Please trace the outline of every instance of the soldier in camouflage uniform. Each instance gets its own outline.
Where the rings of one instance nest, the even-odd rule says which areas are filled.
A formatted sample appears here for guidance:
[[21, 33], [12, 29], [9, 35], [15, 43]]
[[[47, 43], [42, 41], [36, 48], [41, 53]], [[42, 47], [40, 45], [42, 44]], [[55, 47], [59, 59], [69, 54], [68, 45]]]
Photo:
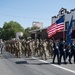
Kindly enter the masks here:
[[30, 52], [30, 56], [33, 55], [33, 44], [31, 39], [29, 43]]
[[25, 51], [24, 49], [25, 53], [24, 51], [25, 55], [26, 58], [27, 53], [27, 41], [25, 39], [24, 44], [25, 42], [24, 47]]
[[43, 52], [44, 48], [43, 45], [43, 41], [44, 40], [40, 39], [39, 50], [41, 59], [43, 59]]
[[48, 43], [48, 45], [49, 57], [52, 58], [53, 56], [53, 41], [50, 39]]
[[25, 52], [25, 40], [20, 41], [22, 42], [22, 54], [26, 53]]
[[48, 43], [46, 39], [44, 40], [43, 41], [43, 54], [45, 58], [43, 59], [47, 60], [47, 45]]
[[30, 45], [29, 47], [30, 41], [28, 39], [26, 42], [26, 46], [27, 52], [26, 53], [28, 57], [31, 55], [30, 52]]
[[36, 45], [35, 44], [35, 40], [32, 39], [33, 49], [33, 55], [36, 55], [36, 50], [35, 52]]
[[14, 50], [15, 56], [19, 57], [18, 54], [18, 42], [16, 40], [14, 43]]
[[21, 45], [22, 47], [21, 41], [18, 40], [16, 44], [16, 51], [17, 57], [21, 57], [22, 52]]
[[39, 46], [39, 41], [38, 38], [35, 42], [35, 54], [39, 56], [40, 55]]

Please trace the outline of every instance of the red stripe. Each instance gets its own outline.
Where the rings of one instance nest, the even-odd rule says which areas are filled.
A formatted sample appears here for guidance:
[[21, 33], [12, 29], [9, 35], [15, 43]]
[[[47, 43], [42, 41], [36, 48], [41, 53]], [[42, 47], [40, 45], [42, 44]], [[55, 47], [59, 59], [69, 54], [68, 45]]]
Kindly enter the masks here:
[[64, 24], [63, 23], [59, 24], [53, 23], [52, 25], [48, 27], [47, 31], [48, 35], [49, 38], [53, 36], [55, 34], [57, 33], [55, 32], [58, 32], [62, 30], [64, 30]]

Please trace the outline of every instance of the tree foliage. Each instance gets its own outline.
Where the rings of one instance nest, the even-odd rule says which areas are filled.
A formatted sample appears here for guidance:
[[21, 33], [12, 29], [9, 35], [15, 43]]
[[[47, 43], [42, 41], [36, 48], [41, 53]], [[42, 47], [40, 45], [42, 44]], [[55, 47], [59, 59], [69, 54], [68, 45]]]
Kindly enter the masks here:
[[30, 32], [29, 34], [30, 28], [29, 27], [24, 30], [24, 35], [23, 35], [26, 40], [28, 38], [26, 37], [30, 37]]
[[10, 38], [15, 38], [16, 32], [23, 32], [24, 30], [22, 26], [18, 23], [13, 21], [8, 22], [10, 23], [5, 22], [3, 26], [2, 34], [2, 38], [5, 40], [12, 39]]
[[29, 28], [29, 27], [24, 30], [24, 35], [23, 35], [26, 40], [28, 36], [29, 38], [31, 35], [31, 33], [29, 31], [35, 30], [40, 28], [36, 27], [33, 27]]
[[0, 27], [0, 40], [2, 37], [2, 29], [4, 29]]
[[28, 31], [39, 29], [38, 27], [33, 27], [29, 28], [29, 27], [25, 29], [17, 22], [11, 21], [9, 22], [4, 22], [3, 28], [0, 28], [0, 39], [3, 38], [1, 39], [7, 40], [13, 38], [17, 37], [16, 36], [16, 32], [23, 32], [24, 35], [22, 35], [24, 36], [19, 38], [25, 38], [26, 40], [28, 36], [29, 38], [31, 33]]

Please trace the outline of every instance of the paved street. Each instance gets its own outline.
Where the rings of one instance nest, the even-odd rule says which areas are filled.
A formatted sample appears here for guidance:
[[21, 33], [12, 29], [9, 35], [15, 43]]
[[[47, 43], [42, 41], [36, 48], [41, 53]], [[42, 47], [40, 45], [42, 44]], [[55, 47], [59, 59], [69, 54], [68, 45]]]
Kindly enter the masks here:
[[26, 58], [22, 57], [24, 58], [17, 58], [13, 55], [5, 51], [3, 51], [3, 54], [0, 54], [0, 75], [75, 75], [75, 64], [66, 64], [68, 65], [60, 64], [62, 65], [55, 64], [51, 64], [52, 59], [45, 60], [47, 61], [41, 60], [39, 59], [34, 57]]

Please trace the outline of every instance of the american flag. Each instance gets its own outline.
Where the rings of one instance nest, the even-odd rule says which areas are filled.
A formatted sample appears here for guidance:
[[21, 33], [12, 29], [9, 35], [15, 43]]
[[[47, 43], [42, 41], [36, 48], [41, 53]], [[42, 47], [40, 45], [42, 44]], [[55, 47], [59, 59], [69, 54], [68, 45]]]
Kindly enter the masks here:
[[47, 28], [48, 37], [50, 38], [51, 37], [58, 32], [61, 32], [59, 31], [64, 30], [64, 16], [61, 16], [57, 21]]

